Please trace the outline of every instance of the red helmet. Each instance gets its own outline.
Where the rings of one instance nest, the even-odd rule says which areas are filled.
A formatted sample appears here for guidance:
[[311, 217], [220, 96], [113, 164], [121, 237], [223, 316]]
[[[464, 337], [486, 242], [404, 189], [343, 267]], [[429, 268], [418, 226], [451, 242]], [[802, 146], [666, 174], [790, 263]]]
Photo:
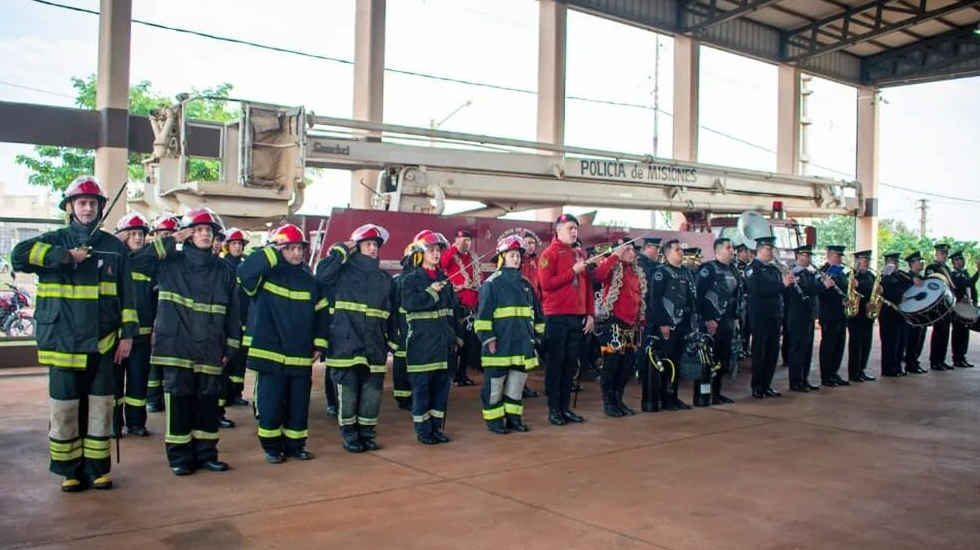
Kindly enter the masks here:
[[183, 229], [206, 224], [211, 226], [215, 233], [223, 231], [223, 226], [220, 219], [217, 214], [213, 212], [210, 208], [204, 207], [189, 209], [181, 219], [180, 226]]
[[308, 245], [309, 243], [305, 238], [304, 232], [297, 226], [293, 224], [284, 224], [272, 232], [269, 239], [269, 244], [281, 245], [301, 243], [300, 244]]
[[425, 235], [433, 233], [434, 232], [428, 229], [424, 229], [416, 234], [413, 238], [412, 241], [414, 243], [420, 241]]
[[59, 208], [64, 210], [67, 204], [74, 198], [84, 196], [92, 196], [98, 198], [102, 207], [108, 199], [100, 182], [96, 177], [87, 175], [75, 178], [67, 187], [59, 204]]
[[526, 244], [524, 240], [521, 236], [514, 234], [500, 238], [497, 243], [496, 252], [501, 255], [511, 250], [518, 250], [523, 255], [526, 248]]
[[356, 243], [366, 240], [375, 240], [380, 247], [389, 239], [389, 233], [384, 227], [369, 223], [356, 228], [351, 234], [350, 239]]
[[153, 223], [152, 232], [161, 231], [159, 230], [177, 231], [179, 221], [177, 216], [171, 213], [165, 213], [157, 218]]
[[149, 232], [149, 224], [146, 218], [139, 213], [134, 212], [125, 215], [119, 219], [116, 225], [116, 232], [117, 234], [123, 231], [137, 229], [141, 230], [145, 232]]
[[249, 242], [245, 234], [241, 229], [232, 227], [233, 228], [229, 228], [225, 231], [226, 237], [226, 242], [239, 241], [243, 242], [243, 244], [247, 244]]
[[449, 240], [442, 234], [437, 232], [427, 231], [415, 242], [424, 249], [428, 248], [435, 245], [439, 245], [444, 249], [449, 247]]

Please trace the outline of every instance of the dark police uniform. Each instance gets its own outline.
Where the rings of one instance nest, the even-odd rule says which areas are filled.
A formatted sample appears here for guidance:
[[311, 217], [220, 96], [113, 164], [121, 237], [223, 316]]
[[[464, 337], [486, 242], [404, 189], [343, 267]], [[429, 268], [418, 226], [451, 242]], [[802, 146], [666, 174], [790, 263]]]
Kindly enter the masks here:
[[738, 306], [743, 290], [740, 277], [731, 263], [725, 264], [716, 259], [701, 266], [698, 272], [696, 287], [698, 302], [698, 309], [702, 322], [715, 321], [718, 325], [713, 338], [713, 356], [722, 366], [722, 371], [712, 379], [712, 404], [718, 404], [732, 401], [721, 394], [722, 374], [731, 371], [733, 361], [737, 360], [737, 351], [733, 350], [733, 340], [737, 318]]
[[771, 387], [772, 381], [780, 350], [779, 342], [782, 322], [783, 307], [783, 299], [786, 287], [783, 283], [782, 274], [778, 268], [755, 259], [749, 266], [746, 272], [750, 301], [750, 316], [754, 331], [752, 346], [752, 378], [751, 385], [753, 396], [757, 398], [780, 396]]
[[[872, 344], [874, 320], [869, 318], [867, 314], [867, 308], [876, 276], [870, 269], [866, 271], [855, 271], [856, 288], [861, 297], [857, 314], [847, 320], [848, 332], [848, 365], [849, 381], [855, 382], [873, 381], [875, 378], [868, 375], [864, 372], [869, 358]], [[866, 257], [870, 259], [871, 251], [855, 252], [855, 258]]]
[[[929, 356], [930, 366], [933, 370], [952, 370], [953, 367], [945, 362], [947, 350], [949, 346], [950, 327], [953, 315], [948, 315], [932, 325], [932, 331]], [[927, 266], [925, 271], [926, 275], [938, 274], [942, 276], [947, 284], [952, 285], [952, 277], [949, 269], [945, 263], [933, 262]], [[948, 250], [948, 245], [940, 243], [935, 246], [935, 250]]]
[[[793, 273], [802, 292], [787, 292], [785, 334], [788, 341], [788, 361], [790, 390], [800, 392], [816, 391], [820, 387], [810, 384], [809, 377], [813, 353], [814, 327], [818, 312], [821, 285], [812, 270], [798, 266], [793, 269]], [[811, 252], [810, 246], [806, 245], [797, 248], [796, 252]]]
[[[921, 367], [919, 360], [924, 345], [926, 332], [926, 327], [913, 326], [906, 321], [907, 337], [907, 343], [904, 355], [904, 361], [906, 372], [917, 374], [923, 374], [929, 371]], [[904, 259], [909, 264], [920, 261], [922, 258], [920, 253], [917, 250]], [[923, 278], [923, 273], [912, 271], [910, 267], [906, 273], [911, 283], [914, 284], [914, 278]]]
[[[667, 366], [661, 380], [660, 396], [663, 400], [662, 408], [669, 410], [685, 409], [690, 408], [677, 397], [679, 379], [677, 369], [680, 365], [684, 350], [686, 337], [692, 331], [691, 318], [697, 306], [694, 285], [688, 269], [665, 263], [657, 268], [649, 286], [646, 304], [647, 310], [646, 316], [647, 322], [646, 333], [648, 337], [653, 339], [653, 347], [663, 357], [669, 360], [672, 366]], [[669, 337], [664, 341], [659, 328], [663, 326], [670, 326]], [[645, 383], [649, 377], [642, 376]], [[655, 392], [644, 391], [646, 394]]]
[[[953, 315], [952, 330], [952, 353], [954, 366], [964, 368], [970, 368], [974, 366], [966, 360], [969, 344], [970, 328]], [[980, 270], [971, 277], [964, 269], [954, 269], [951, 273], [954, 294], [957, 302], [961, 301], [976, 306], [977, 300], [975, 287]], [[951, 260], [959, 259], [963, 257], [962, 251], [958, 251], [951, 255]]]
[[[835, 266], [825, 264], [819, 269], [835, 283], [835, 287], [827, 288], [821, 283], [819, 305], [819, 318], [821, 329], [821, 340], [819, 350], [819, 357], [822, 385], [830, 387], [850, 384], [843, 380], [838, 373], [844, 352], [846, 339], [846, 318], [844, 308], [848, 274], [843, 265]], [[828, 246], [827, 249], [831, 251], [843, 252], [844, 246]]]
[[[748, 357], [751, 352], [751, 324], [748, 313], [749, 309], [748, 307], [749, 297], [747, 284], [745, 273], [748, 268], [750, 262], [743, 261], [736, 258], [734, 261], [734, 267], [741, 280], [741, 285], [744, 290], [740, 301], [738, 314], [741, 325], [741, 331], [743, 351], [743, 357]], [[747, 247], [739, 244], [736, 248], [736, 254], [741, 250]]]
[[[880, 312], [879, 321], [879, 334], [881, 342], [882, 375], [892, 377], [906, 375], [902, 368], [902, 360], [905, 354], [909, 338], [909, 326], [898, 312], [885, 304]], [[913, 285], [912, 277], [907, 273], [897, 269], [898, 253], [884, 255], [886, 260], [891, 259], [895, 261], [896, 265], [888, 264], [883, 270], [883, 275], [881, 281], [881, 290], [883, 298], [894, 304], [899, 304], [905, 291]]]

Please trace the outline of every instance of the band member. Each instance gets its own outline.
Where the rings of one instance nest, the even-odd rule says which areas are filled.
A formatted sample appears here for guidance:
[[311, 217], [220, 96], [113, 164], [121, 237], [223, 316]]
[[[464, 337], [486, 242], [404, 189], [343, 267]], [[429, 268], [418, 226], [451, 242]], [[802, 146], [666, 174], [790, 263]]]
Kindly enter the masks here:
[[[153, 331], [154, 339], [150, 363], [162, 366], [167, 419], [166, 450], [172, 472], [177, 476], [190, 475], [197, 467], [215, 471], [225, 471], [230, 467], [218, 459], [218, 399], [222, 375], [228, 359], [240, 346], [241, 325], [235, 276], [228, 265], [212, 254], [212, 235], [221, 228], [219, 218], [208, 208], [190, 209], [181, 220], [181, 229], [171, 237], [153, 240], [152, 245], [141, 250], [138, 255], [156, 259], [159, 290], [158, 310]], [[181, 251], [176, 250], [177, 242], [184, 242]]]
[[[908, 337], [907, 344], [904, 356], [905, 371], [915, 374], [925, 374], [929, 371], [922, 367], [919, 361], [925, 341], [926, 327], [914, 326], [906, 322], [908, 333]], [[914, 285], [922, 285], [924, 262], [919, 251], [915, 251], [905, 258], [908, 268], [906, 273]]]
[[857, 291], [860, 296], [859, 306], [857, 314], [847, 320], [848, 332], [848, 370], [850, 382], [857, 382], [874, 381], [875, 377], [866, 374], [865, 370], [870, 354], [872, 343], [874, 321], [867, 316], [867, 307], [876, 276], [869, 268], [872, 250], [855, 252], [855, 275]]
[[745, 274], [753, 258], [753, 250], [743, 243], [738, 243], [735, 247], [736, 258], [735, 261], [735, 268], [742, 280], [742, 287], [745, 291], [742, 297], [742, 304], [740, 315], [742, 339], [743, 339], [743, 357], [751, 357], [751, 341], [752, 329], [748, 306], [749, 304], [749, 298], [747, 282], [745, 279]]
[[528, 371], [539, 366], [534, 342], [544, 334], [544, 320], [530, 283], [521, 276], [520, 263], [525, 251], [523, 238], [517, 235], [501, 238], [496, 247], [498, 270], [488, 278], [480, 290], [480, 300], [475, 327], [478, 336], [483, 344], [482, 359], [484, 378], [481, 394], [483, 418], [489, 430], [498, 434], [506, 434], [512, 431], [525, 432], [530, 430], [523, 421], [523, 390]]
[[634, 374], [635, 363], [646, 314], [647, 278], [637, 259], [640, 254], [640, 246], [636, 240], [628, 244], [630, 237], [622, 237], [613, 251], [594, 271], [595, 280], [603, 286], [595, 309], [597, 321], [596, 334], [600, 342], [603, 364], [600, 380], [604, 415], [615, 417], [634, 415], [635, 411], [624, 402], [625, 387]]
[[[933, 324], [930, 345], [930, 366], [933, 371], [953, 370], [953, 367], [945, 362], [949, 342], [951, 319], [951, 315], [947, 315]], [[934, 262], [927, 266], [925, 272], [927, 276], [934, 274], [940, 276], [953, 292], [952, 276], [946, 263], [949, 245], [944, 243], [937, 243], [934, 247]]]
[[[248, 401], [242, 398], [247, 351], [247, 346], [243, 346], [229, 360], [228, 376], [226, 381], [224, 399], [226, 406], [248, 406]], [[244, 251], [249, 241], [244, 231], [237, 228], [230, 228], [226, 231], [225, 252], [223, 258], [235, 273], [244, 258]], [[238, 283], [242, 327], [244, 343], [250, 303], [250, 299]], [[223, 408], [219, 411], [223, 419], [225, 415]]]
[[785, 337], [789, 340], [788, 355], [789, 378], [791, 391], [804, 393], [819, 390], [819, 386], [812, 385], [809, 380], [813, 351], [814, 325], [817, 314], [820, 290], [821, 286], [811, 268], [811, 255], [812, 249], [810, 245], [802, 245], [795, 249], [796, 266], [792, 270], [797, 285], [802, 292], [791, 291], [786, 293], [786, 310]]
[[[659, 396], [662, 401], [661, 408], [668, 410], [690, 409], [689, 405], [680, 400], [677, 395], [679, 381], [675, 367], [680, 365], [687, 336], [691, 330], [691, 319], [697, 305], [696, 301], [694, 283], [688, 271], [683, 266], [683, 250], [678, 240], [669, 238], [663, 245], [665, 263], [661, 264], [654, 273], [648, 289], [645, 340], [652, 340], [651, 346], [674, 366], [671, 371], [662, 373]], [[645, 384], [650, 378], [649, 373], [644, 372], [640, 374]], [[646, 388], [643, 394], [652, 395], [658, 393], [651, 388]], [[655, 403], [650, 411], [658, 410]], [[648, 361], [645, 368], [652, 368]]]
[[448, 240], [441, 233], [422, 231], [415, 241], [412, 261], [418, 268], [403, 276], [401, 305], [406, 311], [408, 330], [406, 342], [406, 366], [412, 389], [412, 417], [418, 441], [426, 445], [451, 442], [443, 431], [450, 386], [448, 367], [450, 357], [461, 342], [461, 329], [454, 315], [455, 296], [444, 273], [439, 269], [442, 252], [449, 246]]
[[[902, 361], [908, 345], [909, 333], [909, 326], [898, 312], [886, 305], [881, 310], [879, 317], [879, 335], [881, 343], [881, 368], [882, 376], [892, 377], [907, 376], [902, 367]], [[881, 292], [884, 299], [894, 304], [899, 304], [905, 291], [913, 285], [912, 277], [898, 269], [898, 264], [900, 253], [893, 252], [883, 255], [885, 263], [881, 273]]]
[[416, 268], [412, 261], [412, 246], [410, 243], [405, 249], [401, 262], [402, 272], [394, 275], [392, 279], [390, 303], [391, 310], [388, 320], [389, 346], [392, 351], [393, 395], [399, 409], [410, 410], [412, 403], [412, 391], [406, 366], [406, 340], [408, 328], [404, 310], [401, 306], [402, 285], [406, 275]]
[[339, 405], [338, 420], [344, 448], [353, 453], [376, 450], [381, 447], [376, 441], [376, 428], [379, 416], [388, 349], [388, 320], [390, 313], [391, 276], [380, 268], [379, 256], [381, 248], [389, 237], [387, 230], [375, 224], [366, 224], [355, 229], [347, 242], [335, 244], [330, 250], [329, 255], [317, 265], [317, 280], [326, 287], [331, 297], [331, 317], [328, 348], [325, 365], [330, 368], [330, 376], [336, 386]]
[[644, 237], [642, 252], [638, 258], [638, 263], [643, 270], [648, 283], [656, 269], [660, 264], [660, 247], [662, 240], [660, 237]]
[[467, 367], [478, 369], [480, 365], [480, 343], [473, 330], [472, 325], [479, 299], [479, 288], [481, 281], [479, 261], [472, 252], [472, 232], [467, 229], [460, 229], [456, 232], [454, 242], [440, 259], [441, 266], [452, 284], [456, 297], [456, 304], [460, 309], [455, 315], [463, 321], [463, 344], [459, 349], [455, 359], [454, 383], [458, 386], [467, 386], [476, 384], [466, 375]]
[[[980, 271], [980, 265], [972, 277], [965, 271], [965, 261], [962, 250], [953, 253], [950, 257], [952, 264], [951, 278], [955, 297], [958, 302], [965, 302], [975, 307], [977, 302], [976, 285]], [[953, 316], [952, 329], [952, 346], [953, 366], [963, 368], [971, 368], [975, 366], [967, 361], [966, 357], [969, 347], [970, 327]]]
[[[164, 406], [163, 393], [163, 371], [160, 365], [150, 364], [148, 382], [146, 411], [152, 413], [163, 411]], [[171, 213], [164, 213], [155, 220], [148, 236], [147, 242], [169, 236], [177, 231], [179, 224], [179, 217]], [[158, 288], [154, 270], [153, 280], [151, 286], [154, 321], [156, 311]], [[141, 268], [141, 272], [150, 269], [156, 270], [149, 265]], [[150, 264], [155, 265], [151, 260]]]
[[780, 349], [779, 342], [782, 322], [783, 306], [783, 299], [786, 289], [794, 284], [793, 274], [788, 271], [784, 273], [773, 264], [775, 237], [756, 238], [756, 257], [746, 271], [747, 281], [750, 297], [750, 315], [755, 329], [752, 346], [752, 396], [759, 399], [766, 397], [781, 397], [780, 393], [774, 390], [771, 386]]
[[549, 415], [549, 422], [555, 425], [563, 425], [567, 422], [584, 422], [583, 418], [572, 411], [570, 396], [574, 374], [583, 351], [584, 335], [594, 332], [594, 298], [585, 260], [580, 250], [572, 247], [577, 242], [579, 224], [577, 218], [570, 214], [562, 214], [555, 222], [556, 236], [542, 254], [539, 263], [539, 278], [542, 290], [542, 308], [546, 317], [545, 348], [546, 368], [546, 381]]
[[[248, 342], [247, 367], [256, 372], [255, 403], [258, 422], [257, 435], [267, 461], [272, 464], [282, 463], [288, 457], [307, 461], [315, 456], [304, 448], [308, 437], [308, 417], [313, 364], [327, 350], [328, 300], [304, 261], [309, 244], [300, 228], [292, 224], [285, 224], [273, 232], [266, 247], [256, 251], [241, 263], [238, 269], [239, 288], [253, 300], [246, 338]], [[235, 235], [229, 231], [229, 239]]]
[[49, 367], [49, 390], [50, 404], [49, 437], [50, 471], [64, 478], [60, 485], [64, 492], [77, 492], [87, 488], [110, 489], [110, 437], [113, 431], [114, 387], [114, 367], [129, 356], [134, 336], [138, 335], [139, 321], [134, 305], [128, 250], [118, 239], [99, 229], [106, 205], [106, 196], [99, 181], [93, 176], [80, 176], [68, 186], [59, 205], [69, 216], [68, 226], [19, 242], [12, 251], [12, 266], [15, 271], [37, 274], [36, 331], [39, 364]]
[[712, 378], [712, 404], [721, 404], [734, 402], [721, 393], [723, 374], [730, 372], [737, 353], [732, 348], [735, 329], [738, 302], [743, 291], [740, 279], [732, 263], [735, 254], [730, 238], [719, 238], [714, 241], [714, 251], [715, 259], [703, 265], [698, 272], [696, 287], [698, 302], [698, 309], [704, 328], [713, 339], [713, 356], [723, 368]]
[[121, 217], [116, 226], [116, 236], [131, 250], [129, 264], [133, 290], [133, 300], [139, 321], [139, 331], [133, 342], [129, 357], [123, 361], [116, 377], [116, 392], [117, 404], [115, 412], [115, 425], [120, 429], [125, 425], [129, 435], [145, 437], [149, 435], [146, 425], [147, 413], [146, 409], [151, 335], [156, 309], [153, 287], [154, 278], [154, 267], [151, 262], [142, 261], [134, 254], [144, 246], [146, 236], [149, 231], [149, 223], [141, 214], [133, 212]]
[[829, 245], [826, 250], [827, 263], [820, 268], [823, 287], [820, 292], [819, 309], [819, 318], [821, 329], [821, 340], [819, 348], [819, 357], [822, 385], [827, 387], [846, 386], [851, 383], [842, 379], [838, 373], [845, 349], [847, 320], [844, 309], [847, 285], [847, 271], [841, 263], [844, 247], [837, 245]]

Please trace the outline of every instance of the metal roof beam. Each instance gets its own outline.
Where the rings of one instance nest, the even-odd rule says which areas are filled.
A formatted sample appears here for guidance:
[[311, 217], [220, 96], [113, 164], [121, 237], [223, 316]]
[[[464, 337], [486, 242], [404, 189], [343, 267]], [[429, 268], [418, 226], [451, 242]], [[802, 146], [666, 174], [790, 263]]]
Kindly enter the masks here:
[[717, 0], [710, 0], [710, 4], [706, 5], [695, 1], [684, 2], [680, 9], [696, 16], [704, 16], [705, 18], [689, 26], [683, 25], [680, 32], [696, 34], [706, 29], [778, 3], [783, 0], [729, 0], [738, 5], [735, 9], [727, 10], [720, 10], [717, 6]]
[[967, 67], [960, 76], [980, 73], [980, 37], [974, 31], [975, 26], [971, 25], [946, 32], [923, 41], [866, 58], [862, 63], [862, 80], [878, 86], [896, 85], [919, 81], [932, 80], [946, 68], [973, 61], [973, 68]]

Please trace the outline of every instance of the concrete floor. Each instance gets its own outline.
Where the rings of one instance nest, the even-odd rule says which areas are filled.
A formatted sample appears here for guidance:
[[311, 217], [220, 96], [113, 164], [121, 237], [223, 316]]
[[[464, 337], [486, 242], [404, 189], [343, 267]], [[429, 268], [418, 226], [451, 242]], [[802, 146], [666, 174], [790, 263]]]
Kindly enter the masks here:
[[[221, 456], [234, 470], [176, 478], [167, 470], [162, 447], [163, 416], [150, 415], [151, 438], [122, 440], [123, 462], [114, 466], [114, 491], [61, 494], [57, 478], [47, 472], [47, 400], [45, 372], [37, 368], [0, 371], [0, 547], [62, 548], [412, 548], [658, 548], [663, 549], [916, 548], [978, 548], [980, 536], [980, 369], [938, 372], [758, 401], [747, 398], [747, 372], [732, 389], [735, 405], [613, 419], [600, 415], [596, 384], [587, 383], [577, 410], [589, 418], [586, 424], [554, 428], [545, 422], [545, 398], [529, 399], [526, 413], [533, 432], [500, 436], [487, 432], [481, 423], [477, 387], [452, 390], [448, 427], [454, 443], [425, 448], [415, 442], [408, 413], [385, 401], [379, 437], [383, 450], [354, 456], [341, 450], [336, 425], [322, 414], [319, 383], [312, 404], [309, 448], [317, 453], [315, 461], [268, 465], [261, 457], [249, 408], [233, 407], [229, 414], [240, 426], [222, 431]], [[786, 368], [778, 369], [776, 388], [786, 388]], [[879, 361], [876, 345], [868, 372], [877, 372]], [[973, 345], [970, 358], [980, 364], [980, 345]], [[539, 372], [531, 380], [532, 387], [542, 389]], [[630, 386], [633, 404], [638, 401], [638, 387]]]

